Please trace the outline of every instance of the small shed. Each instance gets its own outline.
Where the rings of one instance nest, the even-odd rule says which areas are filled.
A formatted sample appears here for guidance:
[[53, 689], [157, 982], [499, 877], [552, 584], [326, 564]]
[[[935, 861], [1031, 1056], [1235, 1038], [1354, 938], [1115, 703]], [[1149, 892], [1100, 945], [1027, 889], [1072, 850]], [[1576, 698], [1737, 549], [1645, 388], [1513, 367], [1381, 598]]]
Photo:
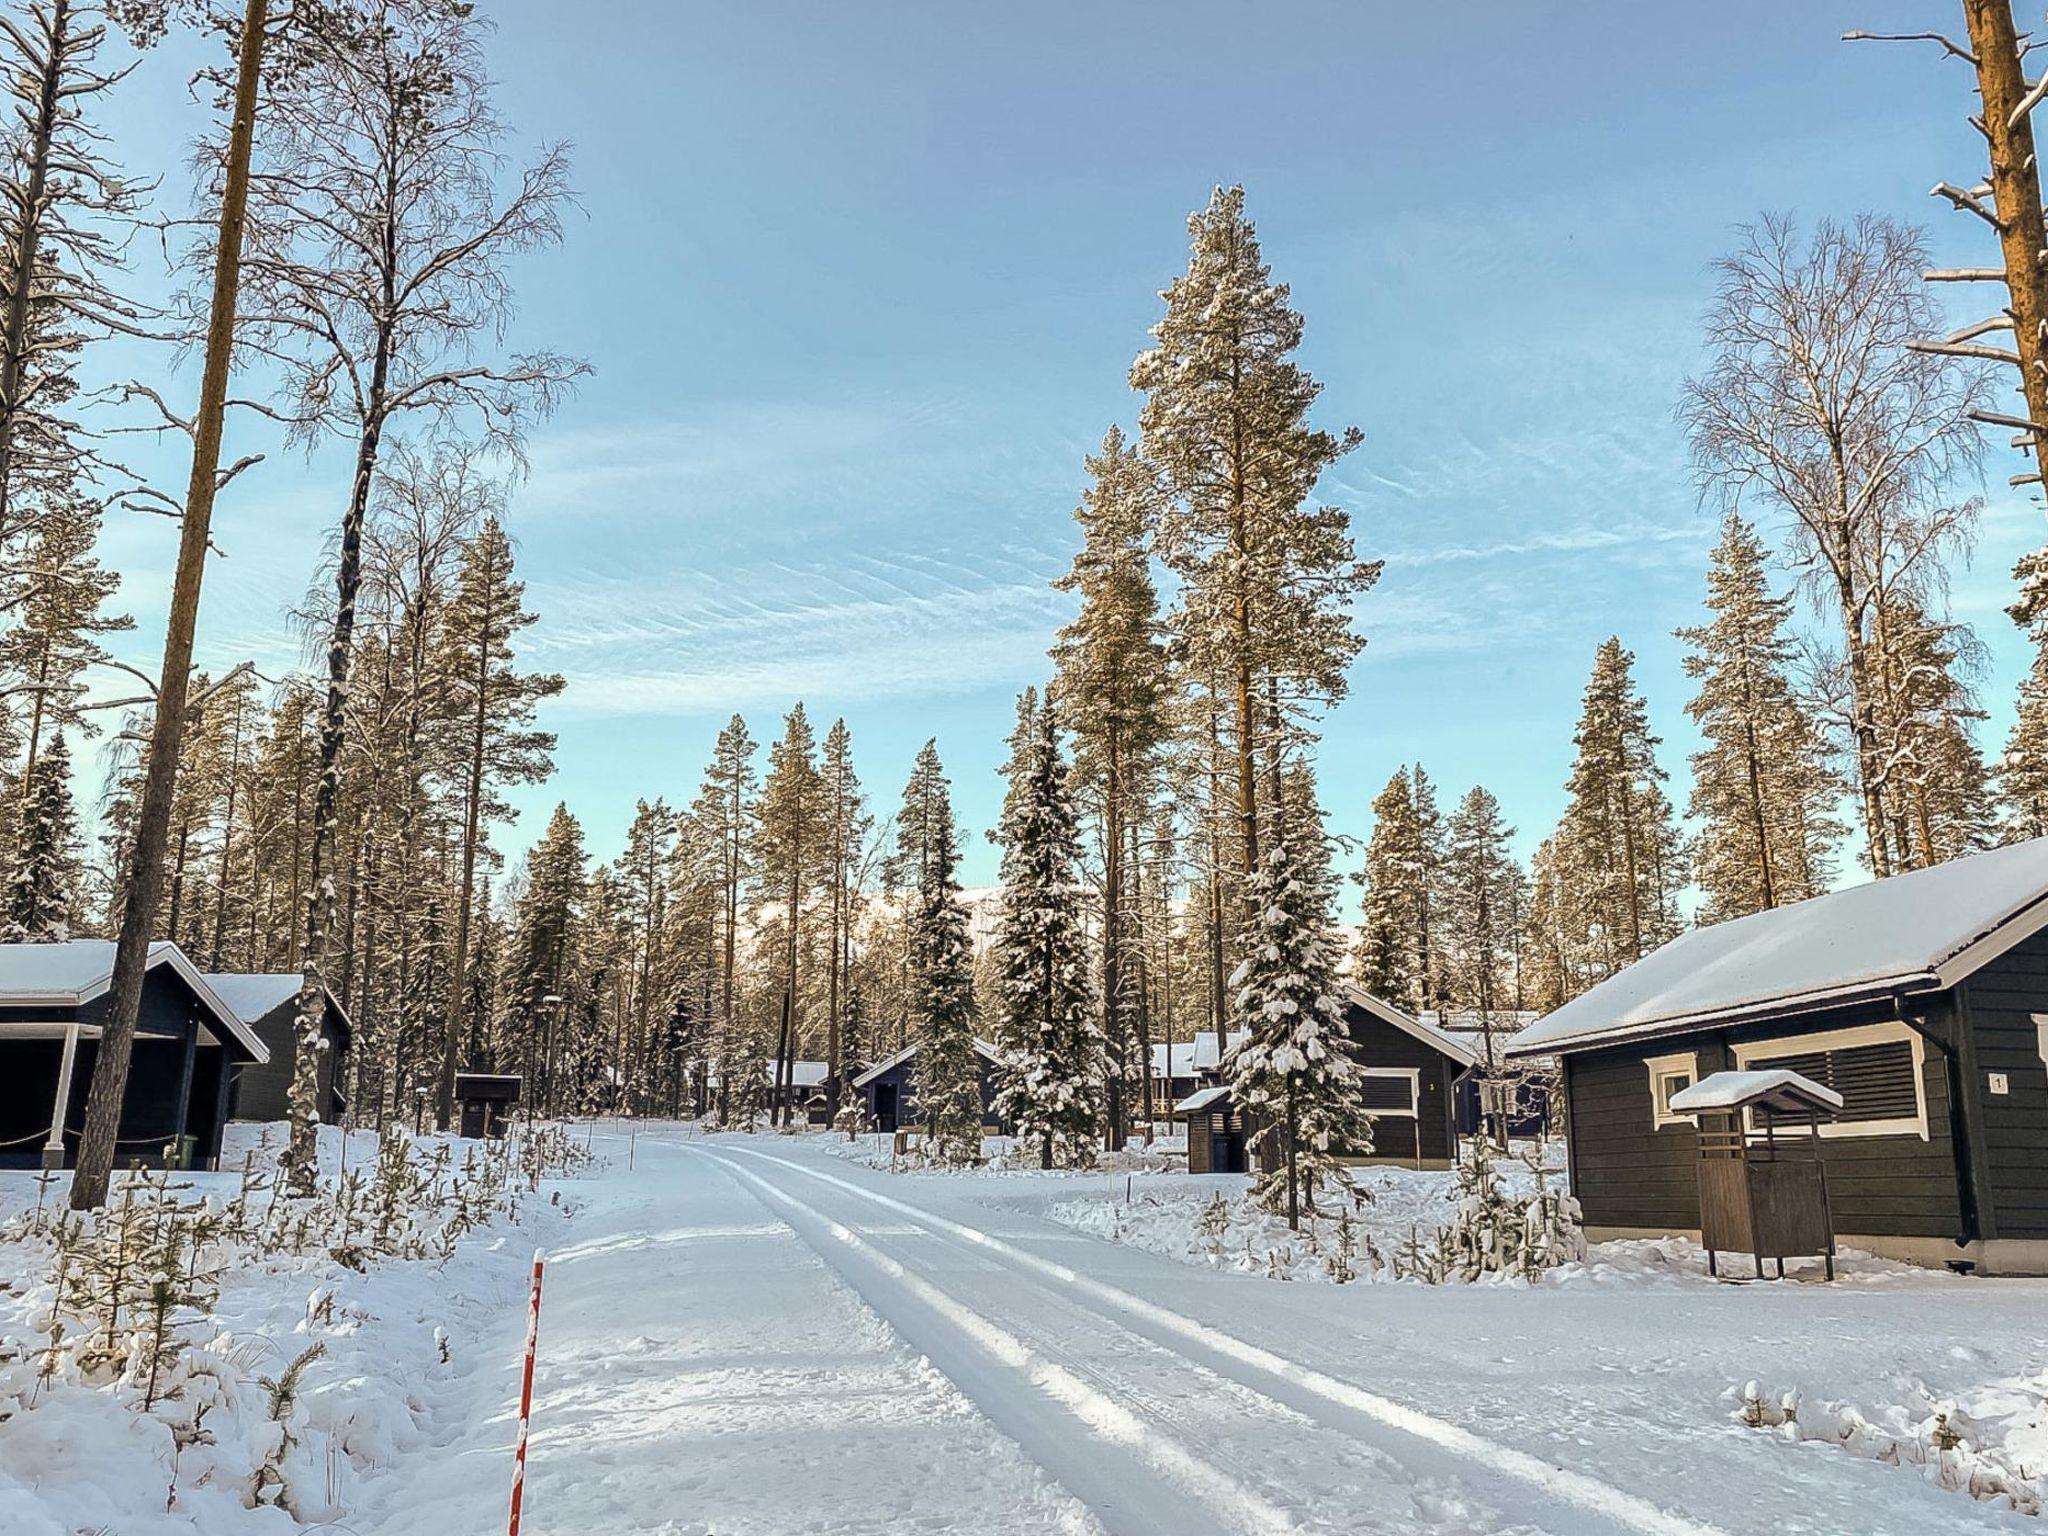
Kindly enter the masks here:
[[1174, 1106], [1174, 1113], [1187, 1124], [1189, 1172], [1199, 1174], [1248, 1172], [1247, 1127], [1229, 1085], [1217, 1085], [1199, 1090]]
[[502, 1136], [511, 1112], [520, 1102], [522, 1078], [514, 1074], [459, 1073], [455, 1077], [454, 1093], [459, 1113], [459, 1135], [468, 1139], [496, 1138]]
[[[1835, 1244], [1819, 1130], [1820, 1120], [1841, 1110], [1845, 1102], [1840, 1094], [1789, 1069], [1719, 1071], [1670, 1096], [1674, 1112], [1698, 1116], [1698, 1174], [1703, 1246], [1707, 1249], [1710, 1273], [1718, 1274], [1719, 1252], [1751, 1252], [1759, 1279], [1766, 1259], [1775, 1260], [1777, 1276], [1782, 1279], [1786, 1257], [1823, 1257], [1828, 1280], [1833, 1280]], [[1788, 1120], [1805, 1133], [1780, 1139], [1776, 1127]]]

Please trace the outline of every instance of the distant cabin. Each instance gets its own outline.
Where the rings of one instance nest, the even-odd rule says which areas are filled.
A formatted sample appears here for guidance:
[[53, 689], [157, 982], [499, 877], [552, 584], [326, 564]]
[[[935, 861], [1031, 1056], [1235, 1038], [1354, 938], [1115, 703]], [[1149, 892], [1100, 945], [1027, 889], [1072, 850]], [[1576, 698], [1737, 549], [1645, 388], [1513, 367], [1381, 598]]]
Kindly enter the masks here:
[[[1151, 1052], [1152, 1095], [1156, 1114], [1178, 1116], [1177, 1104], [1203, 1087], [1219, 1084], [1222, 1080], [1221, 1066], [1224, 1054], [1215, 1031], [1196, 1031], [1188, 1041], [1152, 1045]], [[1228, 1044], [1233, 1047], [1245, 1037], [1246, 1031], [1231, 1031]]]
[[[1352, 1055], [1364, 1075], [1359, 1094], [1365, 1112], [1344, 1161], [1355, 1164], [1392, 1163], [1428, 1168], [1446, 1168], [1456, 1160], [1458, 1137], [1454, 1110], [1459, 1087], [1479, 1066], [1479, 1057], [1467, 1039], [1401, 1010], [1374, 995], [1347, 984], [1340, 993]], [[1248, 1143], [1256, 1138], [1257, 1124], [1244, 1114], [1228, 1086], [1223, 1062], [1204, 1069], [1207, 1078], [1174, 1102], [1174, 1113], [1187, 1123], [1190, 1173], [1245, 1172]], [[1262, 1161], [1278, 1156], [1270, 1142], [1257, 1150]], [[1236, 1031], [1229, 1040], [1233, 1048], [1246, 1036]]]
[[[213, 990], [264, 1043], [270, 1060], [244, 1066], [235, 1075], [230, 1104], [230, 1118], [245, 1121], [280, 1121], [289, 1117], [289, 1091], [296, 1060], [297, 999], [302, 977], [297, 973], [213, 973], [206, 978]], [[324, 1045], [319, 1062], [319, 1113], [323, 1123], [337, 1123], [346, 1105], [346, 1063], [352, 1040], [352, 1025], [336, 1000], [323, 988], [321, 1037]]]
[[1361, 1096], [1371, 1122], [1372, 1154], [1352, 1161], [1400, 1163], [1425, 1168], [1446, 1168], [1456, 1160], [1458, 1135], [1455, 1113], [1458, 1084], [1477, 1069], [1480, 1059], [1469, 1039], [1412, 1015], [1355, 986], [1342, 988], [1346, 1025], [1355, 1058], [1365, 1073]]
[[2048, 1274], [2048, 839], [2033, 840], [1689, 932], [1533, 1025], [1508, 1046], [1511, 1055], [1553, 1054], [1562, 1058], [1572, 1185], [1593, 1238], [1699, 1232], [1696, 1120], [1672, 1106], [1673, 1096], [1716, 1071], [1787, 1068], [1842, 1095], [1843, 1107], [1818, 1128], [1839, 1241], [1902, 1259], [2013, 1274]]
[[[917, 1100], [917, 1065], [920, 1047], [914, 1043], [854, 1078], [850, 1088], [861, 1097], [866, 1120], [874, 1129], [885, 1132], [917, 1127], [923, 1124]], [[977, 1058], [983, 1127], [992, 1130], [1001, 1130], [995, 1107], [996, 1084], [993, 1072], [999, 1059], [992, 1045], [977, 1039], [973, 1044]]]
[[[76, 940], [63, 943], [0, 945], [0, 1167], [68, 1167], [74, 1165], [101, 1031], [109, 1012], [115, 945], [109, 940]], [[158, 941], [148, 951], [135, 1044], [117, 1137], [116, 1167], [138, 1160], [154, 1165], [165, 1159], [202, 1169], [215, 1166], [237, 1068], [266, 1065], [270, 1055], [263, 1041], [174, 944]]]

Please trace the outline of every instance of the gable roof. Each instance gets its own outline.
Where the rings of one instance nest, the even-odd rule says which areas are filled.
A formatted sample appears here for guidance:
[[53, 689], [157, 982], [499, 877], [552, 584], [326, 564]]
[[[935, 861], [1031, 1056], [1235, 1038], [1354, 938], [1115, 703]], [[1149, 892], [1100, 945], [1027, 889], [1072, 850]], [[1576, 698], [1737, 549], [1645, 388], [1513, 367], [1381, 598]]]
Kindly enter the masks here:
[[[296, 998], [302, 982], [300, 973], [208, 973], [205, 979], [219, 997], [246, 1023], [253, 1025]], [[330, 990], [323, 988], [329, 1008], [348, 1034], [353, 1035], [352, 1022]]]
[[1467, 1069], [1478, 1065], [1479, 1059], [1469, 1043], [1433, 1022], [1415, 1018], [1356, 985], [1346, 984], [1341, 989], [1345, 1001], [1418, 1040]]
[[[0, 944], [0, 1005], [44, 1004], [76, 1007], [102, 996], [110, 989], [116, 945], [112, 940], [81, 939], [49, 944]], [[174, 943], [159, 940], [150, 945], [145, 970], [168, 966], [189, 988], [212, 1019], [259, 1064], [270, 1061], [268, 1049], [245, 1020], [221, 998], [208, 981]]]
[[1515, 1056], [1582, 1049], [1602, 1043], [1676, 1033], [1736, 1019], [1951, 987], [2048, 924], [2048, 839], [2043, 837], [1721, 923], [1692, 929], [1524, 1030], [1507, 1048]]
[[[857, 1088], [863, 1087], [884, 1073], [900, 1065], [916, 1055], [920, 1047], [919, 1042], [914, 1042], [889, 1058], [872, 1066], [852, 1080], [850, 1086]], [[976, 1053], [992, 1064], [999, 1062], [998, 1054], [990, 1042], [977, 1038], [972, 1042]]]

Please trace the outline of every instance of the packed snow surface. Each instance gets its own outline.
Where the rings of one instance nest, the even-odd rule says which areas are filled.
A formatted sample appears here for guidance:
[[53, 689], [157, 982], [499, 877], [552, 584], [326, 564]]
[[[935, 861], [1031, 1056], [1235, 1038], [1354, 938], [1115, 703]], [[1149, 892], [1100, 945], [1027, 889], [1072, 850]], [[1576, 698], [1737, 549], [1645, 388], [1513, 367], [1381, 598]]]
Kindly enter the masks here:
[[[998, 1144], [999, 1168], [925, 1173], [870, 1139], [702, 1134], [687, 1126], [587, 1129], [603, 1162], [531, 1210], [529, 1230], [473, 1233], [449, 1260], [350, 1270], [312, 1259], [236, 1277], [221, 1319], [269, 1368], [318, 1338], [330, 1352], [308, 1375], [304, 1458], [325, 1528], [365, 1536], [479, 1536], [504, 1530], [530, 1248], [549, 1244], [524, 1529], [534, 1536], [898, 1536], [905, 1531], [1123, 1533], [1511, 1533], [1515, 1536], [1838, 1536], [2029, 1529], [2008, 1503], [1972, 1498], [1920, 1466], [1751, 1427], [1741, 1417], [1743, 1384], [1760, 1379], [1905, 1440], [1944, 1402], [1993, 1441], [1986, 1456], [2032, 1469], [2040, 1448], [2048, 1282], [1972, 1280], [1850, 1257], [1843, 1283], [1716, 1284], [1690, 1244], [1598, 1245], [1586, 1263], [1529, 1284], [1291, 1284], [1195, 1253], [1157, 1251], [1137, 1233], [1189, 1228], [1216, 1193], [1235, 1201], [1244, 1179], [1160, 1172], [1156, 1149], [1102, 1174], [1036, 1174]], [[80, 1387], [0, 1424], [0, 1530], [11, 1536], [240, 1536], [317, 1528], [190, 1481], [213, 1451], [187, 1450], [180, 1507], [164, 1511], [169, 1453], [130, 1406]], [[1384, 1237], [1444, 1216], [1450, 1175], [1375, 1168], [1362, 1221]], [[7, 1273], [0, 1333], [34, 1347], [23, 1318], [33, 1277]], [[31, 1175], [0, 1175], [6, 1207], [35, 1197]], [[308, 1293], [326, 1286], [337, 1304], [309, 1316]]]
[[1576, 1044], [1670, 1021], [1784, 999], [1799, 999], [1859, 985], [1927, 982], [1941, 965], [2017, 913], [2048, 898], [2048, 839], [2042, 837], [1721, 923], [1694, 928], [1530, 1026], [1510, 1047], [1516, 1055]]

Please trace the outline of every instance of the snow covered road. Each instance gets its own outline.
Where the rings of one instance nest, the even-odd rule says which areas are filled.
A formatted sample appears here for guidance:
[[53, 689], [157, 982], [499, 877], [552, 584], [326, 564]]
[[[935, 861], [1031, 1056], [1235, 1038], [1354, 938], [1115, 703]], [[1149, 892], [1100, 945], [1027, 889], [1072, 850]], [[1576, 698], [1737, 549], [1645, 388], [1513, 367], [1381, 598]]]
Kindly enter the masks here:
[[[822, 1138], [703, 1137], [665, 1128], [638, 1134], [634, 1170], [622, 1171], [623, 1138], [550, 1272], [529, 1490], [529, 1532], [744, 1536], [901, 1531], [1165, 1533], [1428, 1532], [1675, 1536], [2009, 1529], [2015, 1515], [1821, 1446], [1787, 1446], [1730, 1423], [1727, 1371], [1794, 1364], [1830, 1336], [1853, 1374], [1958, 1358], [2041, 1303], [2041, 1290], [1954, 1285], [1938, 1294], [1780, 1288], [1295, 1286], [1199, 1269], [1042, 1220], [1033, 1209], [1072, 1181], [894, 1176], [826, 1155]], [[438, 1536], [490, 1526], [466, 1519], [433, 1523]]]

